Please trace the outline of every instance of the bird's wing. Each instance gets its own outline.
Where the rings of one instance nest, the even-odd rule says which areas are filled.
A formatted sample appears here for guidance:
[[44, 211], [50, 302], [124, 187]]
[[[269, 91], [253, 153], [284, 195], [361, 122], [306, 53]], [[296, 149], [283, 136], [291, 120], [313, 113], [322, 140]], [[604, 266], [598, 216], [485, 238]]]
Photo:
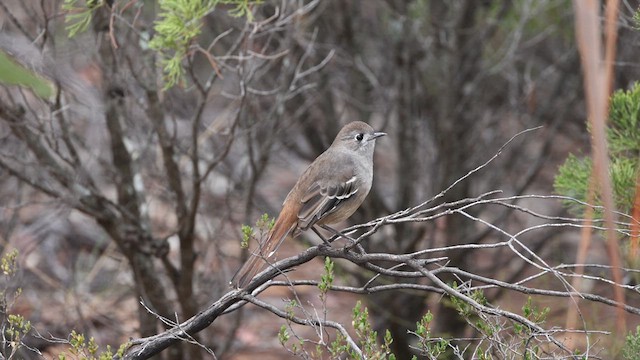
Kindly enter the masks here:
[[[290, 235], [295, 236], [297, 232], [305, 230], [312, 226], [318, 221], [336, 210], [339, 205], [353, 196], [358, 192], [358, 178], [353, 176], [344, 181], [333, 180], [329, 181], [316, 181], [302, 194], [300, 207], [296, 214], [295, 207], [284, 207], [266, 241], [253, 250], [251, 256], [233, 278], [231, 284], [243, 289], [259, 271], [265, 268], [265, 263], [274, 262], [273, 255], [285, 238]], [[287, 203], [290, 193], [285, 201]], [[290, 208], [294, 211], [286, 211]]]
[[298, 227], [302, 230], [306, 230], [322, 218], [335, 211], [341, 203], [347, 200], [358, 192], [357, 180], [357, 176], [353, 176], [345, 181], [316, 181], [310, 186], [301, 198], [302, 205], [298, 213]]

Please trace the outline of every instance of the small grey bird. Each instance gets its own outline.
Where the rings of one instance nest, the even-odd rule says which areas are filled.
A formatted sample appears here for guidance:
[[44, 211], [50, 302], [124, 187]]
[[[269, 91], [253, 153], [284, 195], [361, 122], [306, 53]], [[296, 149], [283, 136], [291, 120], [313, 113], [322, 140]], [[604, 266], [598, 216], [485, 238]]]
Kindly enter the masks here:
[[240, 288], [245, 287], [273, 255], [282, 242], [289, 236], [294, 237], [315, 225], [329, 225], [344, 221], [358, 209], [371, 189], [373, 177], [373, 160], [375, 140], [387, 133], [373, 131], [372, 127], [362, 121], [355, 121], [344, 126], [338, 134], [330, 147], [313, 161], [300, 177], [285, 199], [280, 213], [266, 240], [251, 252], [250, 257], [232, 279], [231, 284]]

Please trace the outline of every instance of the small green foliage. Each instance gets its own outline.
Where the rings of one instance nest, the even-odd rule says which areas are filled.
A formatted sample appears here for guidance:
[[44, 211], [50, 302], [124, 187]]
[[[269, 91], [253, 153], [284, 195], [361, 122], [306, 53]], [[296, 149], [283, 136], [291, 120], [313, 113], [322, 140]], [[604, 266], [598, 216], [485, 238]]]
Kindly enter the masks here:
[[235, 6], [227, 13], [235, 17], [246, 17], [248, 21], [252, 21], [253, 17], [250, 8], [252, 4], [260, 3], [262, 1], [250, 0], [159, 0], [158, 5], [160, 9], [159, 18], [155, 23], [155, 35], [148, 46], [162, 54], [161, 64], [164, 70], [166, 87], [170, 87], [178, 83], [183, 78], [184, 72], [182, 61], [189, 52], [189, 47], [201, 33], [202, 20], [205, 16], [213, 11], [218, 4], [225, 4]]
[[[461, 316], [467, 318], [474, 313], [474, 308], [470, 304], [465, 301], [451, 295], [449, 298], [452, 306], [458, 311]], [[468, 296], [474, 301], [481, 305], [487, 305], [488, 302], [483, 292], [479, 290], [475, 290]], [[451, 285], [452, 288], [459, 290], [461, 290], [456, 281], [454, 281]]]
[[368, 309], [362, 306], [361, 302], [358, 301], [353, 310], [352, 324], [358, 339], [360, 343], [360, 347], [365, 357], [373, 359], [395, 359], [395, 355], [390, 352], [390, 345], [393, 341], [390, 331], [385, 332], [384, 344], [378, 346], [377, 339], [377, 332], [373, 330], [369, 318]]
[[315, 358], [320, 359], [322, 359], [323, 358], [324, 350], [323, 346], [319, 343], [317, 345], [316, 343], [315, 354]]
[[[592, 166], [590, 158], [579, 158], [571, 153], [563, 165], [560, 166], [558, 173], [554, 180], [554, 187], [556, 192], [568, 197], [574, 198], [582, 201], [586, 201], [586, 196], [588, 189]], [[562, 202], [573, 212], [579, 214], [583, 211], [583, 206], [576, 202], [567, 200]]]
[[[541, 350], [539, 346], [530, 344], [531, 330], [524, 325], [518, 323], [514, 323], [514, 332], [521, 340], [524, 350], [524, 359], [537, 359]], [[550, 307], [545, 307], [541, 309], [532, 304], [532, 298], [529, 296], [522, 308], [523, 314], [527, 319], [532, 321], [537, 324], [544, 323], [550, 311]]]
[[[163, 69], [166, 88], [173, 86], [183, 80], [184, 72], [182, 62], [190, 51], [190, 47], [201, 33], [202, 21], [205, 16], [213, 11], [218, 4], [232, 5], [227, 14], [234, 17], [244, 17], [249, 21], [253, 21], [253, 15], [251, 11], [251, 5], [262, 3], [262, 0], [158, 0], [159, 14], [154, 26], [155, 34], [147, 46], [160, 54], [160, 64]], [[66, 29], [71, 37], [85, 31], [89, 26], [93, 18], [95, 11], [106, 4], [106, 0], [64, 0], [62, 8], [65, 13]]]
[[[242, 225], [241, 230], [242, 233], [241, 248], [245, 249], [249, 248], [251, 241], [258, 239], [263, 239], [269, 232], [273, 227], [275, 223], [275, 219], [271, 218], [265, 213], [257, 220], [254, 227], [247, 225]], [[259, 233], [256, 235], [256, 231]]]
[[5, 277], [5, 280], [0, 287], [0, 333], [4, 334], [3, 346], [0, 347], [0, 358], [5, 358], [9, 359], [14, 358], [18, 350], [24, 346], [22, 342], [23, 338], [32, 330], [32, 324], [23, 315], [10, 313], [11, 308], [22, 292], [19, 287], [13, 294], [12, 299], [9, 295], [9, 285], [18, 270], [18, 254], [17, 250], [12, 250], [3, 255], [0, 261], [0, 267]]
[[616, 201], [616, 208], [625, 212], [630, 213], [633, 207], [634, 197], [635, 191], [634, 191], [636, 179], [636, 172], [638, 168], [638, 164], [637, 157], [634, 159], [623, 157], [612, 159], [610, 166], [611, 166], [612, 185], [614, 190], [614, 198]]
[[629, 91], [619, 90], [613, 93], [610, 100], [609, 122], [609, 126], [607, 130], [607, 136], [609, 143], [610, 151], [615, 154], [624, 155], [631, 157], [640, 153], [640, 83], [635, 83]]
[[326, 257], [324, 264], [324, 272], [318, 285], [320, 292], [320, 298], [324, 300], [328, 291], [332, 285], [334, 280], [334, 264], [329, 257]]
[[521, 335], [524, 333], [524, 329], [525, 329], [524, 325], [523, 325], [519, 323], [514, 323], [514, 330], [516, 334]]
[[525, 303], [522, 308], [524, 316], [528, 319], [536, 323], [536, 324], [540, 324], [544, 322], [546, 318], [550, 311], [550, 307], [544, 307], [542, 310], [532, 305], [532, 299], [530, 295]]
[[[17, 351], [24, 346], [22, 342], [24, 338], [32, 329], [32, 323], [22, 315], [9, 313], [11, 305], [21, 295], [21, 290], [19, 287], [13, 295], [13, 301], [8, 301], [7, 288], [9, 283], [19, 269], [18, 264], [18, 254], [17, 250], [12, 250], [4, 255], [0, 260], [0, 267], [6, 279], [2, 288], [0, 288], [0, 324], [2, 324], [1, 332], [4, 333], [7, 341], [3, 347], [0, 347], [0, 358], [5, 358], [9, 359], [14, 358]], [[114, 356], [110, 346], [107, 346], [106, 351], [100, 352], [97, 344], [94, 338], [89, 338], [89, 340], [82, 334], [72, 331], [68, 341], [70, 346], [69, 353], [63, 353], [58, 355], [58, 360], [64, 360], [68, 358], [90, 360], [103, 360], [112, 359]], [[129, 344], [125, 343], [120, 346], [116, 355], [122, 357]]]
[[264, 231], [270, 231], [273, 227], [275, 223], [275, 218], [274, 218], [269, 217], [269, 215], [265, 213], [256, 221], [256, 227]]
[[62, 10], [66, 13], [65, 17], [66, 29], [70, 37], [72, 37], [86, 30], [91, 22], [95, 10], [105, 5], [105, 0], [87, 0], [83, 5], [81, 0], [64, 0], [62, 6]]
[[422, 318], [419, 322], [416, 323], [416, 335], [417, 335], [423, 338], [426, 338], [430, 336], [430, 325], [433, 320], [433, 315], [429, 310]]
[[393, 342], [393, 338], [391, 332], [387, 329], [385, 332], [384, 340], [384, 344], [382, 345], [382, 349], [384, 353], [389, 355], [388, 360], [394, 360], [396, 359], [395, 355], [391, 353], [391, 351], [390, 347]]
[[[632, 210], [635, 183], [640, 161], [640, 83], [635, 83], [629, 91], [619, 90], [613, 93], [610, 99], [610, 106], [607, 133], [610, 162], [609, 174], [611, 178], [616, 208], [623, 212], [628, 213]], [[554, 188], [557, 193], [586, 202], [592, 170], [592, 160], [588, 157], [579, 158], [574, 155], [570, 155], [559, 169], [554, 181]], [[566, 206], [576, 214], [582, 215], [583, 207], [578, 203], [567, 201]], [[601, 204], [600, 198], [596, 193], [595, 204]]]
[[251, 226], [247, 225], [242, 225], [241, 229], [242, 233], [242, 235], [241, 248], [246, 249], [248, 248], [254, 233], [253, 229]]
[[93, 337], [90, 337], [88, 341], [84, 335], [73, 330], [69, 336], [69, 342], [70, 348], [67, 353], [58, 354], [58, 360], [66, 360], [68, 355], [72, 359], [95, 360], [109, 360], [114, 358], [114, 356], [120, 358], [124, 356], [124, 353], [129, 346], [129, 343], [121, 344], [115, 354], [113, 352], [111, 346], [107, 345], [106, 350], [101, 352], [98, 345]]
[[[125, 352], [130, 346], [131, 344], [128, 342], [127, 342], [120, 345], [116, 353], [116, 355], [118, 358], [122, 358], [124, 356]], [[107, 347], [108, 352], [112, 351], [111, 350], [110, 346], [107, 346]]]
[[626, 360], [640, 360], [640, 326], [638, 326], [635, 333], [630, 332], [626, 337], [625, 344], [621, 352], [622, 358]]
[[483, 292], [479, 290], [476, 290], [471, 293], [471, 298], [479, 304], [484, 306], [488, 305], [488, 302]]
[[368, 310], [365, 306], [364, 308], [359, 300], [355, 306], [353, 310], [352, 321], [352, 325], [355, 330], [358, 337], [362, 338], [367, 336], [373, 332], [373, 331], [369, 322]]
[[253, 21], [254, 19], [253, 15], [251, 11], [251, 5], [261, 4], [264, 0], [220, 0], [220, 3], [234, 5], [235, 7], [229, 10], [228, 14], [233, 17], [246, 17], [249, 22]]
[[295, 314], [294, 309], [298, 306], [298, 302], [297, 301], [292, 299], [285, 305], [285, 310], [289, 318], [293, 318]]
[[[278, 340], [282, 346], [294, 355], [299, 357], [302, 353], [306, 354], [306, 350], [304, 349], [305, 339], [299, 337], [291, 326], [291, 321], [295, 315], [295, 309], [300, 306], [296, 300], [290, 299], [285, 305], [284, 309], [287, 315], [286, 320], [286, 324], [282, 325], [278, 333]], [[293, 338], [298, 340], [288, 345], [289, 341]]]
[[499, 328], [488, 322], [481, 319], [477, 319], [475, 323], [475, 326], [481, 333], [490, 338], [491, 337], [500, 330]]
[[175, 85], [183, 76], [183, 69], [181, 63], [187, 52], [188, 47], [195, 38], [200, 34], [201, 28], [201, 21], [203, 17], [212, 11], [217, 1], [211, 0], [161, 0], [157, 2], [160, 9], [159, 18], [155, 23], [155, 35], [149, 44], [150, 48], [163, 53], [162, 64], [165, 74], [165, 79], [168, 87]]
[[636, 10], [633, 16], [633, 18], [635, 25], [635, 29], [640, 31], [640, 8]]
[[3, 256], [0, 262], [0, 268], [5, 276], [10, 277], [14, 275], [18, 268], [17, 261], [18, 251], [14, 249]]
[[31, 89], [35, 94], [41, 98], [46, 99], [50, 98], [54, 93], [55, 87], [52, 82], [41, 76], [39, 72], [29, 68], [18, 61], [15, 58], [4, 51], [0, 50], [0, 85], [16, 85], [22, 87]]
[[[452, 305], [458, 312], [461, 317], [466, 318], [470, 318], [474, 313], [473, 308], [469, 303], [454, 296], [451, 296], [450, 299]], [[457, 286], [455, 282], [452, 287], [457, 289]]]
[[290, 338], [290, 334], [289, 334], [287, 326], [283, 324], [280, 329], [279, 333], [278, 334], [278, 339], [281, 345], [284, 346], [286, 345]]
[[71, 353], [74, 355], [89, 355], [94, 356], [97, 349], [94, 338], [90, 338], [88, 344], [84, 335], [73, 330], [70, 335], [69, 339], [69, 343], [71, 347]]
[[[380, 343], [377, 334], [370, 323], [368, 310], [359, 300], [353, 308], [352, 323], [356, 336], [352, 339], [340, 331], [335, 333], [335, 339], [327, 343], [324, 338], [315, 343], [315, 351], [311, 352], [310, 348], [305, 346], [310, 340], [299, 337], [291, 326], [291, 322], [297, 308], [302, 309], [302, 313], [307, 313], [296, 300], [291, 299], [284, 306], [285, 317], [287, 324], [281, 326], [278, 335], [278, 339], [281, 345], [294, 355], [309, 359], [324, 359], [328, 353], [331, 359], [339, 358], [344, 359], [357, 359], [396, 360], [396, 356], [391, 351], [391, 346], [394, 340], [390, 331], [386, 330]], [[334, 281], [334, 262], [327, 257], [324, 264], [325, 271], [318, 286], [321, 299], [325, 302], [327, 293]], [[290, 342], [292, 337], [297, 338], [298, 342]], [[362, 356], [360, 354], [356, 349], [360, 349]]]
[[24, 336], [31, 330], [31, 325], [30, 321], [26, 320], [22, 315], [8, 314], [7, 320], [9, 327], [5, 330], [6, 334], [10, 337], [11, 341], [15, 343], [19, 343]]
[[87, 343], [86, 346], [87, 352], [92, 355], [95, 356], [99, 348], [93, 337], [91, 337]]
[[70, 337], [69, 342], [73, 349], [83, 347], [85, 342], [85, 338], [83, 334], [78, 334], [74, 329], [70, 335]]
[[431, 332], [431, 324], [434, 318], [432, 312], [428, 311], [427, 312], [416, 325], [416, 331], [412, 334], [417, 335], [419, 344], [418, 348], [423, 356], [427, 356], [431, 359], [437, 359], [439, 356], [444, 355], [450, 344], [449, 341], [441, 338], [433, 338]]
[[488, 350], [480, 349], [482, 348], [477, 348], [475, 354], [474, 353], [474, 358], [476, 358], [479, 360], [493, 360], [493, 356], [491, 354]]
[[[341, 358], [343, 354], [349, 354], [352, 350], [346, 340], [342, 333], [337, 333], [336, 338], [329, 346], [329, 351], [331, 355], [331, 358]], [[355, 356], [351, 356], [352, 358]]]

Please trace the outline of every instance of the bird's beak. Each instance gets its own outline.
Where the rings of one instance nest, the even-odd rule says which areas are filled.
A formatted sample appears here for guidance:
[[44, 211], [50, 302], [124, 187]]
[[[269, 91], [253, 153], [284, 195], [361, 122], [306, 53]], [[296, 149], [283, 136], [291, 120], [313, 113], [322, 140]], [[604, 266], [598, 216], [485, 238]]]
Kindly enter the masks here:
[[385, 136], [388, 134], [384, 132], [375, 132], [370, 136], [372, 137], [368, 140], [373, 140], [379, 137]]

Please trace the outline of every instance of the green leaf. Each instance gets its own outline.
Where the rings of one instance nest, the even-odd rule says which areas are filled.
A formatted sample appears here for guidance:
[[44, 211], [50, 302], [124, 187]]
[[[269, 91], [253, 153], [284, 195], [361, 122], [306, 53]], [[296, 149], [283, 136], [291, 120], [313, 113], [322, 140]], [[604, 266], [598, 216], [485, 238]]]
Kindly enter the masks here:
[[[557, 193], [582, 201], [586, 201], [592, 166], [590, 158], [578, 158], [574, 155], [570, 154], [566, 161], [559, 169], [554, 181], [554, 188]], [[584, 209], [582, 205], [569, 200], [562, 202], [573, 212], [582, 215]]]
[[640, 326], [638, 326], [635, 333], [629, 333], [626, 338], [625, 344], [621, 352], [622, 354], [622, 358], [626, 360], [636, 360], [640, 359]]
[[1, 258], [0, 263], [0, 268], [5, 276], [12, 276], [17, 271], [18, 267], [17, 259], [18, 255], [18, 251], [14, 249], [14, 250], [8, 252]]
[[290, 339], [290, 335], [289, 333], [286, 325], [282, 325], [278, 334], [278, 338], [281, 345], [285, 346], [289, 339]]
[[635, 83], [630, 90], [618, 90], [613, 93], [610, 100], [609, 125], [607, 132], [611, 155], [614, 159], [620, 156], [631, 157], [637, 157], [640, 153], [640, 84]]
[[[610, 163], [609, 172], [612, 182], [615, 203], [617, 210], [628, 213], [632, 210], [635, 184], [640, 165], [640, 83], [635, 83], [630, 90], [619, 90], [613, 93], [610, 100], [609, 120], [607, 130]], [[579, 158], [571, 154], [559, 169], [554, 182], [555, 192], [582, 201], [586, 201], [588, 189], [592, 171], [592, 160], [588, 157]], [[583, 216], [584, 206], [572, 201], [565, 201], [565, 205], [573, 212]], [[596, 193], [595, 205], [601, 205], [599, 194]]]
[[614, 198], [617, 210], [627, 213], [631, 212], [633, 206], [635, 191], [634, 191], [638, 166], [638, 159], [636, 158], [619, 157], [611, 160], [611, 164], [610, 171], [612, 180], [612, 184], [614, 192]]
[[38, 96], [47, 99], [54, 95], [54, 87], [52, 83], [35, 72], [28, 69], [17, 62], [5, 52], [0, 51], [0, 83], [2, 84], [22, 86], [30, 89]]
[[241, 248], [245, 249], [249, 247], [251, 240], [253, 237], [254, 231], [252, 227], [248, 225], [242, 225], [241, 229], [242, 235]]
[[149, 47], [161, 53], [161, 58], [160, 62], [164, 72], [165, 88], [173, 86], [183, 80], [184, 72], [182, 62], [189, 52], [189, 47], [201, 33], [202, 21], [206, 15], [214, 11], [216, 5], [221, 4], [236, 5], [229, 12], [230, 16], [238, 17], [245, 16], [248, 21], [252, 21], [253, 17], [250, 10], [250, 5], [262, 2], [254, 0], [159, 0], [158, 5], [160, 9], [159, 18], [154, 24], [155, 35], [149, 43]]
[[100, 0], [86, 1], [86, 4], [79, 4], [82, 2], [78, 0], [63, 0], [62, 9], [65, 13], [65, 19], [66, 29], [68, 32], [70, 37], [73, 37], [79, 33], [86, 31], [93, 17], [93, 12], [105, 4], [105, 0]]
[[321, 293], [320, 292], [321, 299], [325, 296], [329, 289], [332, 285], [334, 280], [334, 264], [329, 257], [325, 257], [324, 272], [318, 285], [318, 287]]

